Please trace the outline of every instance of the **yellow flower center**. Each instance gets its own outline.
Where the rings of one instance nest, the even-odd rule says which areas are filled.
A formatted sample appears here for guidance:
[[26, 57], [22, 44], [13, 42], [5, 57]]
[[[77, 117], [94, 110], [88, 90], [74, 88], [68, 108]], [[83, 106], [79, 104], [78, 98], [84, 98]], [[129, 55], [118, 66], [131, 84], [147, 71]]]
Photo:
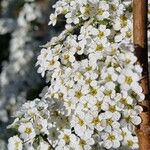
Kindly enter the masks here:
[[55, 63], [54, 59], [50, 60], [49, 63], [50, 65], [54, 65]]
[[120, 19], [121, 27], [123, 28], [127, 26], [127, 17], [125, 16], [121, 16]]
[[59, 117], [60, 115], [58, 111], [54, 111], [53, 114], [54, 117]]
[[104, 35], [104, 32], [100, 31], [98, 35], [98, 36], [100, 39], [104, 37], [105, 33]]
[[122, 131], [121, 135], [122, 135], [123, 138], [126, 138], [124, 137], [128, 134], [127, 133]]
[[113, 113], [114, 112], [116, 111], [116, 107], [114, 106], [109, 106], [109, 111]]
[[90, 14], [91, 10], [92, 9], [90, 4], [86, 4], [85, 7], [85, 14]]
[[80, 118], [77, 119], [79, 119], [78, 122], [80, 126], [83, 126], [84, 124], [84, 120]]
[[85, 80], [86, 85], [87, 84], [89, 84], [93, 81], [90, 79], [89, 79]]
[[41, 124], [37, 124], [39, 125], [36, 125], [36, 127], [39, 131], [40, 130], [43, 128]]
[[98, 109], [101, 109], [102, 103], [102, 101], [97, 101], [96, 106]]
[[89, 66], [85, 68], [87, 72], [88, 71], [91, 71], [92, 70], [92, 66], [87, 65]]
[[97, 94], [97, 90], [93, 88], [91, 88], [89, 92], [90, 95], [95, 96]]
[[25, 133], [30, 134], [32, 133], [32, 129], [30, 128], [26, 128]]
[[81, 139], [80, 140], [79, 145], [83, 147], [87, 144], [85, 140]]
[[106, 120], [106, 124], [108, 125], [112, 125], [113, 121], [111, 118], [110, 118]]
[[127, 103], [127, 99], [125, 98], [121, 98], [120, 102], [125, 105], [129, 104]]
[[130, 59], [126, 59], [125, 62], [127, 64], [128, 64], [132, 61]]
[[18, 150], [19, 148], [20, 142], [15, 142], [15, 148]]
[[94, 117], [96, 118], [93, 118], [92, 122], [95, 126], [99, 124], [100, 122], [99, 117]]
[[69, 144], [70, 142], [70, 138], [66, 133], [63, 138], [66, 144]]
[[79, 100], [83, 95], [81, 91], [81, 90], [75, 92], [75, 98], [76, 96]]
[[108, 76], [104, 79], [109, 82], [110, 81], [112, 81], [112, 77], [109, 73]]
[[133, 80], [131, 76], [125, 76], [125, 81], [129, 86], [133, 81]]
[[126, 36], [127, 38], [131, 38], [132, 34], [131, 32], [126, 32]]
[[137, 96], [137, 92], [136, 94], [133, 90], [131, 93], [131, 96], [134, 98], [138, 97]]
[[125, 119], [127, 123], [131, 122], [131, 117], [129, 116], [125, 118]]
[[118, 10], [117, 9], [115, 5], [113, 3], [111, 6], [111, 10], [114, 11]]
[[114, 139], [115, 141], [115, 136], [113, 134], [109, 134], [108, 139], [109, 140], [113, 141]]
[[115, 54], [116, 53], [116, 49], [114, 48], [112, 48], [111, 51], [112, 54]]
[[[102, 51], [104, 48], [102, 44], [98, 44], [100, 45], [97, 45], [96, 50], [97, 51]], [[98, 36], [100, 36], [100, 37], [104, 35], [102, 34]]]
[[98, 16], [99, 15], [103, 15], [104, 11], [102, 8], [99, 8], [97, 11]]
[[88, 103], [87, 101], [84, 105], [84, 108], [88, 108]]
[[64, 59], [67, 60], [69, 60], [69, 55], [67, 53], [65, 56], [64, 54]]
[[106, 96], [111, 96], [112, 92], [111, 90], [105, 90], [104, 93]]
[[134, 142], [130, 140], [128, 140], [128, 146], [131, 147], [133, 146]]

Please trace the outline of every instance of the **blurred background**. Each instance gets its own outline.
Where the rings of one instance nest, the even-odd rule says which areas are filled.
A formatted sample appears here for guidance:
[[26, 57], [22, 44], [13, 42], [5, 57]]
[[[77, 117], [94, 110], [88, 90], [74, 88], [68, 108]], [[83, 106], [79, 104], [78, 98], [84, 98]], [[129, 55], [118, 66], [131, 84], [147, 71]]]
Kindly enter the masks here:
[[6, 127], [12, 122], [14, 113], [18, 107], [27, 100], [32, 100], [38, 96], [42, 90], [45, 85], [45, 79], [41, 78], [40, 74], [37, 73], [37, 69], [35, 66], [36, 61], [40, 51], [42, 45], [47, 43], [51, 37], [60, 33], [63, 29], [63, 24], [61, 21], [55, 28], [48, 26], [49, 18], [50, 13], [53, 11], [52, 6], [57, 0], [0, 0], [0, 150], [4, 150], [7, 149], [7, 141], [9, 137], [13, 134], [11, 130], [7, 130]]

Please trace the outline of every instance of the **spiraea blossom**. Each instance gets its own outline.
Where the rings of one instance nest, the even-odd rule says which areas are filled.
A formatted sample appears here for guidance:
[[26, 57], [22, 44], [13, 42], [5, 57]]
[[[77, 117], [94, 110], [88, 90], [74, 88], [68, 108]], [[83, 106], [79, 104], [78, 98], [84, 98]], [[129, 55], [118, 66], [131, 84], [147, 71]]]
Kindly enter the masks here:
[[57, 150], [91, 150], [95, 147], [103, 147], [107, 149], [116, 149], [122, 146], [127, 146], [131, 149], [138, 148], [138, 141], [134, 131], [134, 126], [141, 124], [141, 119], [139, 115], [142, 111], [142, 107], [137, 104], [145, 98], [139, 83], [141, 76], [142, 68], [136, 63], [137, 59], [134, 54], [132, 34], [132, 6], [131, 2], [126, 3], [126, 1], [117, 0], [113, 1], [103, 0], [74, 0], [70, 1], [66, 0], [58, 0], [54, 6], [55, 12], [50, 15], [50, 25], [55, 25], [61, 16], [64, 16], [66, 23], [64, 31], [57, 37], [52, 38], [42, 49], [37, 61], [38, 71], [42, 76], [46, 76], [46, 79], [49, 86], [45, 87], [41, 95], [41, 99], [36, 99], [32, 102], [26, 102], [16, 114], [17, 119], [10, 127], [14, 128], [19, 132], [19, 136], [24, 143], [23, 147], [32, 147], [32, 149], [41, 149], [41, 141], [47, 148]]

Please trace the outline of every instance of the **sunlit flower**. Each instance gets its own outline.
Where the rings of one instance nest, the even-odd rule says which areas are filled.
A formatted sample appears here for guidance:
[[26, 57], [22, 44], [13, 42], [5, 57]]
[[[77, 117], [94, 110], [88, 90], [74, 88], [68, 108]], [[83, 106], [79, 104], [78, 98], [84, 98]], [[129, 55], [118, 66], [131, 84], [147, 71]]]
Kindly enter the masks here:
[[21, 139], [17, 136], [12, 136], [14, 137], [9, 138], [8, 143], [9, 141], [8, 146], [8, 150], [22, 150], [23, 146], [23, 143]]

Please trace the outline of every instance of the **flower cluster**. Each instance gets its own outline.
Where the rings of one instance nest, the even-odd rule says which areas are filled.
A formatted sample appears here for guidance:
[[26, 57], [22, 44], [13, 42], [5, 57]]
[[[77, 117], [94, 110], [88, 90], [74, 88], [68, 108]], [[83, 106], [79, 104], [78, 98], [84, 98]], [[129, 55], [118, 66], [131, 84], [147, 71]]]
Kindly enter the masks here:
[[[99, 147], [103, 147], [107, 149], [116, 149], [123, 145], [127, 145], [132, 149], [138, 148], [138, 140], [134, 131], [134, 126], [141, 124], [141, 119], [138, 114], [142, 112], [142, 107], [137, 104], [145, 98], [139, 83], [141, 76], [142, 69], [137, 61], [132, 44], [132, 10], [131, 3], [119, 0], [110, 1], [106, 0], [74, 0], [70, 1], [66, 0], [59, 0], [54, 6], [55, 12], [50, 15], [50, 20], [49, 24], [55, 25], [60, 16], [64, 15], [66, 22], [65, 30], [57, 37], [52, 38], [44, 47], [38, 57], [37, 65], [39, 66], [38, 73], [42, 73], [43, 78], [46, 74], [46, 78], [50, 86], [46, 87], [41, 94], [41, 100], [25, 103], [19, 112], [13, 125], [18, 131], [20, 137], [26, 145], [30, 146], [34, 149], [39, 149], [40, 143], [44, 141], [47, 149], [64, 150], [90, 150]], [[38, 108], [42, 102], [42, 109]], [[14, 141], [17, 139], [14, 136]]]
[[[17, 136], [15, 136], [9, 139], [9, 142], [8, 149], [13, 149], [11, 146], [12, 146], [16, 147], [14, 149], [20, 149], [23, 147], [23, 143], [30, 142], [36, 137], [34, 136], [39, 136], [35, 142], [34, 144], [39, 144], [38, 147], [40, 147], [40, 145], [38, 142], [38, 138], [42, 135], [48, 134], [49, 130], [50, 124], [48, 124], [49, 116], [50, 116], [50, 112], [47, 110], [48, 106], [47, 102], [43, 100], [42, 102], [40, 99], [35, 99], [34, 101], [28, 102], [23, 105], [21, 109], [21, 110], [16, 113], [17, 118], [15, 119], [14, 123], [9, 126], [8, 127], [8, 128], [13, 127], [15, 127], [16, 124], [18, 124], [18, 129], [17, 129], [20, 134], [20, 136], [23, 140], [24, 138], [24, 142]], [[42, 142], [41, 140], [40, 143]], [[29, 144], [28, 147], [29, 149]], [[49, 147], [48, 145], [47, 147]]]

